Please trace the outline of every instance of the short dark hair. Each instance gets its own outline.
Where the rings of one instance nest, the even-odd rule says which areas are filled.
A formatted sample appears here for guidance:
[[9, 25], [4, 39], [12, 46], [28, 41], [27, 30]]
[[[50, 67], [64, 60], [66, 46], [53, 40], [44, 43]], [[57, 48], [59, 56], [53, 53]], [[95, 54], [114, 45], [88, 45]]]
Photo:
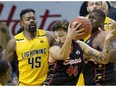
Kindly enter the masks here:
[[35, 15], [35, 10], [28, 8], [27, 9], [23, 9], [20, 13], [20, 19], [22, 19], [22, 16], [27, 13], [29, 12], [33, 12]]
[[51, 31], [55, 31], [59, 29], [60, 28], [61, 28], [65, 31], [67, 32], [69, 23], [67, 20], [61, 20], [63, 21], [60, 20], [58, 21], [56, 21], [51, 27]]
[[84, 1], [81, 6], [80, 8], [79, 15], [82, 16], [86, 16], [88, 14], [87, 7], [87, 3], [89, 2], [85, 1]]
[[7, 61], [3, 60], [0, 60], [0, 77], [4, 76], [5, 75], [7, 71], [10, 66]]
[[93, 12], [97, 13], [99, 17], [103, 20], [105, 20], [106, 15], [105, 14], [102, 10], [96, 9], [91, 12]]

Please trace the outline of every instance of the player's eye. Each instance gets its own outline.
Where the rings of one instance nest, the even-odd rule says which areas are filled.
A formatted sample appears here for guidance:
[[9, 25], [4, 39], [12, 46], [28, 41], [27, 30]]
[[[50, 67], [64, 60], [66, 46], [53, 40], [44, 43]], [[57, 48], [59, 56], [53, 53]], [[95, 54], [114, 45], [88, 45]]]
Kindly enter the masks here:
[[27, 16], [26, 21], [29, 21], [31, 19], [28, 17]]
[[34, 17], [31, 18], [34, 20], [36, 20], [36, 18]]

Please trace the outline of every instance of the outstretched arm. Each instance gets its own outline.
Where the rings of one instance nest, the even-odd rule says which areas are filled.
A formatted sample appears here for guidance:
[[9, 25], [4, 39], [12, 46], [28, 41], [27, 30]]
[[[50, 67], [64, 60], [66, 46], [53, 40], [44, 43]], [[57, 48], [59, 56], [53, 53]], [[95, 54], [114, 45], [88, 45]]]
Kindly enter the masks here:
[[6, 60], [11, 63], [12, 59], [13, 60], [15, 52], [16, 43], [14, 38], [13, 38], [8, 42], [7, 47], [4, 54], [2, 59], [5, 60]]
[[112, 62], [116, 62], [116, 56], [114, 56], [116, 53], [116, 42], [115, 44], [116, 40], [116, 28], [115, 30], [116, 26], [116, 23], [114, 23], [111, 27], [113, 28], [111, 30], [107, 29], [106, 31], [102, 31], [101, 29], [100, 33], [101, 31], [101, 36], [99, 37], [103, 38], [99, 43], [98, 46], [101, 48], [99, 49], [103, 49], [104, 43], [104, 39], [106, 37], [107, 33], [111, 32], [112, 33], [114, 34], [112, 40], [109, 42], [111, 43], [110, 48], [110, 60], [108, 61]]
[[101, 52], [97, 51], [97, 50], [92, 48], [85, 43], [81, 41], [78, 41], [78, 42], [80, 45], [84, 53], [87, 57], [87, 58], [91, 59], [90, 58], [94, 60], [98, 63], [102, 63], [105, 64], [109, 62], [110, 51], [109, 53], [110, 50], [109, 47], [109, 41], [106, 41], [106, 45], [104, 45], [104, 50]]
[[102, 52], [100, 52], [92, 48], [83, 42], [79, 41], [76, 42], [79, 43], [81, 47], [83, 50], [84, 54], [88, 56], [88, 58], [90, 58], [94, 59], [97, 63], [101, 63], [106, 64], [109, 62], [110, 52], [110, 38], [114, 35], [110, 32], [108, 33], [107, 34], [107, 35], [105, 39], [104, 46]]

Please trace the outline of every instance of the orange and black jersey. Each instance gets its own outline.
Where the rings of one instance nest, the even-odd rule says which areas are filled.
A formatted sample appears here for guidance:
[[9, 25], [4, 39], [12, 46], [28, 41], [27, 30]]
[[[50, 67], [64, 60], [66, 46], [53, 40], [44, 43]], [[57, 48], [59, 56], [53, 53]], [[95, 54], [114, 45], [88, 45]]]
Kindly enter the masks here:
[[[84, 63], [83, 61], [83, 71], [85, 83], [85, 85], [116, 85], [116, 71], [114, 71], [114, 63], [102, 64], [95, 64], [94, 62], [90, 61], [88, 63]], [[97, 45], [97, 47], [93, 47], [93, 42], [97, 35], [98, 35], [99, 31], [98, 31], [94, 33], [86, 42], [88, 45], [98, 50], [98, 51], [102, 51], [101, 50]]]
[[61, 85], [69, 85], [67, 86], [71, 85], [75, 85], [76, 86], [80, 73], [81, 72], [82, 64], [83, 53], [81, 48], [80, 47], [77, 43], [73, 41], [72, 46], [71, 52], [69, 56], [66, 60], [60, 60], [56, 61], [56, 65], [54, 66], [57, 66], [53, 69], [55, 69], [54, 71], [54, 75], [52, 79], [50, 80], [49, 85], [58, 85], [56, 86]]
[[55, 68], [54, 70], [56, 63], [49, 63], [49, 70], [48, 71], [46, 80], [43, 82], [43, 85], [47, 85], [45, 86], [49, 85], [49, 81], [53, 78], [55, 71], [54, 73]]

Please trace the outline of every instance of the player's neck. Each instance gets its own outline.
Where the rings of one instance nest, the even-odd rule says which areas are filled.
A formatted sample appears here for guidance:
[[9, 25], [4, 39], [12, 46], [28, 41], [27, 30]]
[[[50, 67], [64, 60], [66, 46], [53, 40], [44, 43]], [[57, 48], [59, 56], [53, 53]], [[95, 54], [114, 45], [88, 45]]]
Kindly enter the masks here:
[[26, 39], [27, 38], [29, 40], [31, 40], [35, 38], [37, 33], [37, 32], [32, 33], [24, 31], [23, 33]]

